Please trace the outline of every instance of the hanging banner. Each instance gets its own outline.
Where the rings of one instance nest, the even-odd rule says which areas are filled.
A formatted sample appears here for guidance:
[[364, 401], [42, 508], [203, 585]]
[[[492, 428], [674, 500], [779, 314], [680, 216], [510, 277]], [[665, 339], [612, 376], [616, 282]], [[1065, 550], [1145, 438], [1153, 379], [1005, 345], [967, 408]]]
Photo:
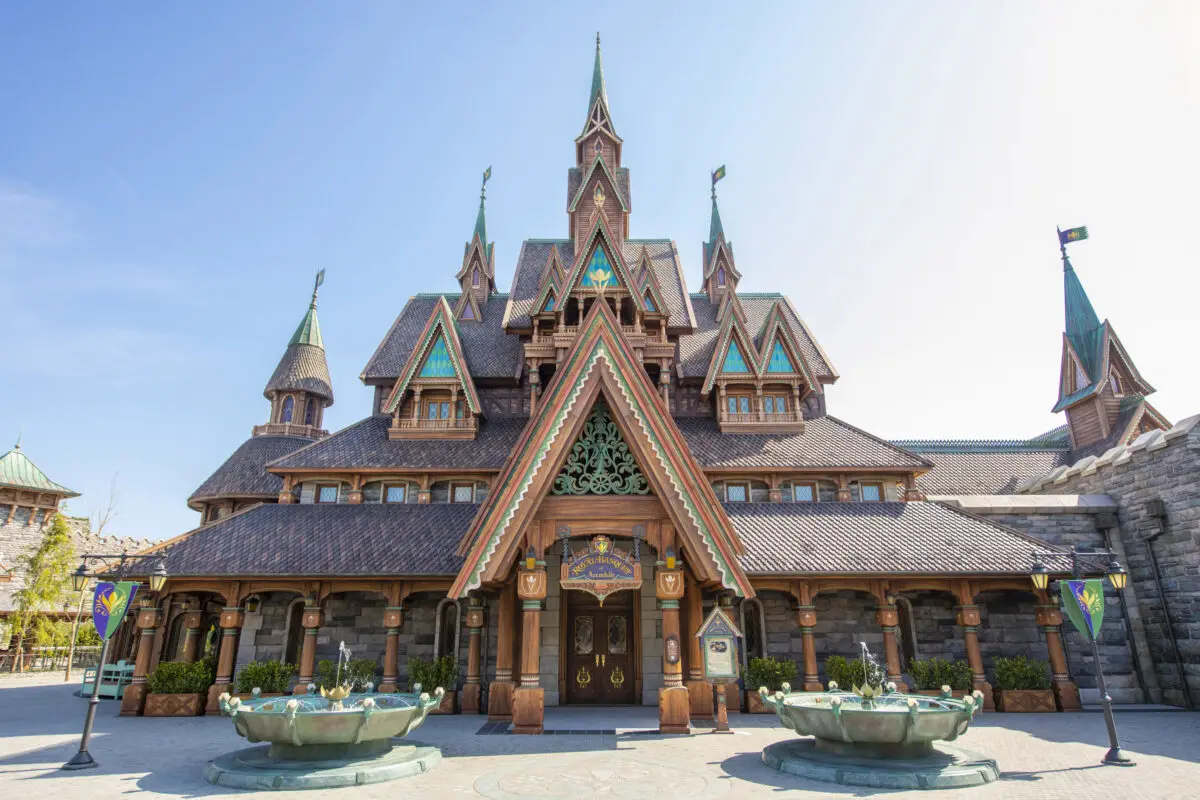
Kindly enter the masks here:
[[1070, 580], [1059, 581], [1064, 610], [1078, 631], [1091, 640], [1096, 640], [1102, 623], [1105, 605], [1104, 596], [1104, 581], [1100, 579]]
[[103, 640], [109, 639], [116, 631], [131, 606], [139, 585], [137, 582], [100, 582], [95, 589], [93, 604], [93, 621], [97, 632]]

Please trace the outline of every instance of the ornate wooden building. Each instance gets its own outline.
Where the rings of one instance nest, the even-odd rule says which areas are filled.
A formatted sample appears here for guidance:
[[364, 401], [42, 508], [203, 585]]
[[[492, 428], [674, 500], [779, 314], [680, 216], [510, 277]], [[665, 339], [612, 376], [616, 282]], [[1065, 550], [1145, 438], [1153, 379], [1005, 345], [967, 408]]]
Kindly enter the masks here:
[[[1073, 452], [1167, 424], [1140, 396], [1149, 391], [1107, 323], [1100, 325], [1067, 264], [1068, 316], [1060, 406], [1068, 411], [1071, 429], [1026, 442], [890, 443], [830, 414], [825, 395], [839, 374], [790, 300], [780, 294], [739, 292], [743, 273], [777, 266], [738, 263], [720, 217], [715, 189], [702, 263], [684, 266], [672, 238], [633, 238], [631, 172], [610, 105], [597, 42], [590, 96], [567, 172], [565, 236], [523, 242], [508, 293], [498, 291], [495, 250], [488, 239], [484, 197], [450, 290], [410, 298], [359, 376], [376, 393], [362, 420], [329, 436], [320, 421], [333, 396], [314, 300], [265, 390], [271, 415], [190, 498], [202, 525], [161, 545], [172, 578], [140, 616], [139, 682], [125, 696], [126, 713], [139, 713], [145, 671], [158, 659], [195, 658], [195, 638], [213, 621], [223, 629], [215, 697], [249, 658], [298, 662], [301, 687], [344, 640], [356, 656], [376, 658], [383, 690], [406, 686], [409, 658], [454, 655], [462, 666], [459, 709], [512, 720], [516, 732], [540, 732], [547, 704], [657, 704], [663, 731], [687, 730], [689, 717], [712, 713], [712, 687], [704, 682], [695, 633], [709, 607], [726, 597], [746, 637], [741, 658], [774, 654], [797, 660], [805, 687], [821, 684], [824, 657], [856, 654], [862, 641], [882, 656], [890, 678], [901, 682], [909, 659], [937, 655], [968, 659], [978, 687], [987, 687], [991, 657], [1016, 652], [1050, 659], [1059, 706], [1078, 709], [1081, 662], [1069, 665], [1057, 606], [1028, 580], [1034, 552], [1052, 545], [1093, 544], [1099, 528], [1027, 533], [1021, 521], [1049, 513], [1035, 503], [973, 513], [950, 495], [1011, 495], [1017, 482], [1066, 461]], [[1123, 627], [1111, 649], [1128, 655], [1131, 647]], [[1071, 508], [1087, 523], [1093, 511], [1082, 499]], [[1058, 574], [1067, 560], [1042, 558]]]

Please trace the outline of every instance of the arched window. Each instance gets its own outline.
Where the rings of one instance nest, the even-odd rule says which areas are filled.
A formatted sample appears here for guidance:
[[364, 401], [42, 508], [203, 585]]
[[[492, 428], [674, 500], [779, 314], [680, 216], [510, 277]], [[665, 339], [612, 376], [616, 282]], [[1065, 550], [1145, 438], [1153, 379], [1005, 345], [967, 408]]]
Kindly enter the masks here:
[[473, 270], [472, 279], [472, 285], [477, 288], [480, 284], [480, 276], [479, 271], [477, 268]]
[[310, 426], [315, 425], [315, 401], [310, 398], [307, 402], [305, 411], [304, 424]]
[[717, 287], [722, 288], [726, 286], [726, 275], [724, 267], [719, 267], [717, 274]]
[[603, 146], [601, 141], [598, 136], [594, 144], [594, 151], [596, 155], [601, 155], [603, 151]]
[[280, 419], [282, 423], [289, 423], [293, 420], [294, 406], [294, 399], [292, 396], [288, 396], [284, 399]]

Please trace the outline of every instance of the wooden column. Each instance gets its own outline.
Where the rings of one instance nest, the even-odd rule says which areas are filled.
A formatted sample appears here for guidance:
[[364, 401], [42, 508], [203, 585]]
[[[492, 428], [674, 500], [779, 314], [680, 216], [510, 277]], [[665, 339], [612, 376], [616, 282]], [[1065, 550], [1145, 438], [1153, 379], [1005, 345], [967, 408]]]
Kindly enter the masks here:
[[892, 597], [888, 596], [889, 603], [876, 607], [877, 621], [882, 628], [886, 659], [886, 665], [887, 681], [896, 683], [897, 689], [902, 692], [906, 692], [908, 687], [902, 680], [902, 674], [897, 636], [897, 628], [899, 621], [898, 612]]
[[544, 712], [544, 691], [539, 684], [540, 630], [541, 602], [546, 597], [547, 579], [545, 563], [539, 560], [531, 568], [527, 566], [520, 571], [517, 578], [517, 593], [522, 602], [521, 684], [514, 692], [512, 706], [513, 734], [541, 734], [543, 730]]
[[245, 617], [243, 609], [239, 607], [224, 607], [219, 621], [222, 632], [215, 683], [209, 690], [206, 713], [216, 713], [220, 710], [218, 698], [220, 694], [231, 691], [235, 666], [238, 636]]
[[[797, 623], [801, 630], [803, 667], [803, 690], [807, 692], [816, 692], [824, 690], [824, 686], [820, 683], [815, 648], [814, 628], [816, 623], [815, 607], [810, 604], [802, 604], [797, 607]], [[756, 691], [758, 687], [746, 687], [751, 691]]]
[[839, 502], [847, 502], [851, 500], [851, 494], [848, 479], [846, 475], [837, 475], [837, 481], [836, 500]]
[[1082, 711], [1078, 688], [1069, 675], [1059, 627], [1062, 623], [1062, 613], [1060, 607], [1050, 603], [1044, 592], [1038, 592], [1039, 603], [1036, 607], [1037, 621], [1043, 632], [1047, 643], [1049, 660], [1052, 672], [1052, 686], [1058, 707], [1060, 711]]
[[200, 655], [201, 632], [200, 628], [203, 617], [202, 612], [198, 610], [189, 610], [184, 613], [183, 623], [185, 631], [185, 638], [183, 648], [182, 659], [184, 663], [193, 663], [197, 661]]
[[995, 708], [992, 688], [986, 679], [978, 640], [977, 627], [981, 621], [977, 604], [971, 603], [959, 605], [957, 612], [957, 622], [963, 629], [964, 640], [967, 653], [968, 661], [973, 671], [973, 687], [984, 695], [984, 710], [991, 710]]
[[[161, 613], [151, 602], [140, 607], [137, 616], [136, 624], [140, 631], [140, 635], [133, 676], [131, 685], [125, 688], [122, 698], [120, 716], [140, 716], [144, 708], [147, 691], [146, 680], [152, 655], [154, 638], [161, 618]], [[103, 666], [98, 664], [97, 680]]]
[[[656, 582], [656, 593], [662, 613], [662, 634], [665, 643], [663, 661], [664, 687], [659, 691], [659, 721], [660, 733], [689, 733], [690, 727], [689, 692], [683, 684], [681, 657], [679, 600], [685, 595], [684, 575], [682, 569], [657, 568], [655, 576]], [[673, 661], [671, 639], [675, 640]]]
[[917, 487], [915, 475], [910, 474], [905, 476], [905, 490], [903, 499], [906, 501], [922, 501], [926, 499], [925, 494]]
[[503, 587], [500, 591], [497, 626], [497, 640], [495, 680], [490, 684], [488, 710], [489, 720], [508, 720], [512, 718], [513, 676], [513, 645], [516, 632], [514, 626], [515, 620], [516, 588], [515, 583]]
[[695, 636], [704, 620], [701, 587], [689, 573], [686, 579], [686, 588], [683, 602], [686, 619], [686, 639], [685, 648], [688, 658], [688, 673], [686, 685], [689, 695], [690, 717], [698, 719], [711, 719], [713, 715], [713, 685], [705, 680], [700, 640]]
[[[384, 618], [385, 632], [385, 652], [383, 668], [383, 679], [378, 691], [384, 693], [393, 693], [398, 691], [397, 677], [398, 673], [399, 638], [403, 625], [403, 608], [399, 606], [387, 606], [385, 610]], [[306, 628], [305, 643], [308, 639]]]
[[469, 640], [466, 681], [462, 691], [461, 712], [465, 714], [479, 714], [481, 702], [481, 683], [480, 672], [481, 636], [484, 617], [481, 599], [477, 594], [468, 598], [468, 608], [465, 621], [468, 630]]
[[293, 690], [294, 694], [306, 694], [308, 684], [312, 683], [314, 674], [317, 636], [320, 627], [322, 623], [322, 611], [320, 607], [306, 604], [302, 617], [302, 626], [304, 630], [304, 636], [298, 670], [298, 680]]

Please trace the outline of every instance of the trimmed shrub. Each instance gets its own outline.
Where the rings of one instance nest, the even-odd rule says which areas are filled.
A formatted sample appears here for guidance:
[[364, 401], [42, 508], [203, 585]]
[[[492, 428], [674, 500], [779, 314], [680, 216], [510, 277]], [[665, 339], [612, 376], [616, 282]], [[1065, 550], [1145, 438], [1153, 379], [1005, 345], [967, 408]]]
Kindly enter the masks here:
[[939, 657], [923, 661], [915, 660], [909, 663], [909, 671], [915, 682], [914, 688], [921, 690], [940, 690], [943, 685], [948, 685], [955, 690], [971, 690], [973, 685], [973, 671], [967, 661], [949, 661]]
[[997, 657], [993, 660], [995, 680], [995, 688], [1001, 690], [1042, 690], [1051, 688], [1050, 669], [1045, 661], [1035, 661], [1023, 656], [1009, 658]]
[[411, 659], [409, 663], [409, 679], [410, 687], [420, 682], [423, 691], [432, 693], [436, 688], [444, 688], [448, 694], [455, 690], [458, 671], [457, 659], [452, 655], [447, 655], [428, 662], [418, 658]]
[[855, 686], [861, 686], [866, 680], [866, 672], [864, 663], [860, 660], [848, 660], [844, 657], [835, 655], [827, 658], [825, 664], [825, 670], [828, 680], [836, 682], [841, 690], [849, 691]]
[[255, 661], [246, 664], [238, 674], [235, 683], [237, 693], [251, 693], [254, 688], [258, 688], [264, 693], [285, 693], [290, 686], [292, 678], [296, 675], [297, 669], [293, 664], [272, 661], [262, 662]]
[[784, 682], [791, 682], [797, 674], [797, 666], [794, 661], [769, 657], [750, 659], [746, 672], [746, 688], [750, 691], [757, 691], [759, 687], [765, 686], [769, 690], [773, 692], [781, 689]]
[[147, 683], [150, 694], [190, 694], [206, 692], [215, 680], [215, 662], [206, 659], [190, 664], [179, 662], [162, 662], [147, 677]]

